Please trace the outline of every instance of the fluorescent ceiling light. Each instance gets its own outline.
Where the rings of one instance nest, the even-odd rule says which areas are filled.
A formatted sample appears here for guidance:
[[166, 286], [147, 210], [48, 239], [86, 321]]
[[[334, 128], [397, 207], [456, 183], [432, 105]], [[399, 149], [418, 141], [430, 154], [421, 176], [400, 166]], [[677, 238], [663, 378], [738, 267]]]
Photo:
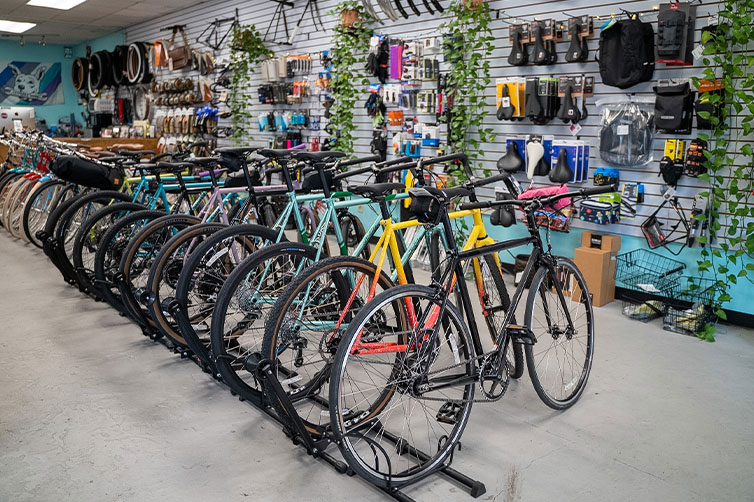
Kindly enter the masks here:
[[23, 33], [37, 25], [35, 24], [37, 23], [20, 22], [5, 20], [0, 20], [0, 31], [14, 33]]
[[27, 5], [40, 7], [44, 7], [57, 9], [64, 10], [68, 10], [82, 3], [87, 0], [28, 0]]

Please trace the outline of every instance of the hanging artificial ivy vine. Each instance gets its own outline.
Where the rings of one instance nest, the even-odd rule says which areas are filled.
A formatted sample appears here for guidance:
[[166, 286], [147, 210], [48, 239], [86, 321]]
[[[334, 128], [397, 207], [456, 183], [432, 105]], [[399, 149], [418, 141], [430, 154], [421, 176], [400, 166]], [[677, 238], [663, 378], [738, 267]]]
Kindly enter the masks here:
[[341, 2], [328, 14], [337, 16], [339, 20], [334, 29], [335, 34], [332, 40], [331, 51], [333, 74], [331, 83], [334, 101], [329, 110], [329, 120], [332, 124], [333, 134], [330, 139], [332, 148], [349, 153], [353, 153], [355, 139], [353, 133], [356, 128], [354, 121], [354, 111], [360, 92], [369, 85], [364, 63], [372, 34], [371, 25], [373, 21], [360, 2], [353, 0], [346, 0]]
[[246, 132], [246, 126], [252, 118], [251, 111], [253, 93], [249, 91], [252, 74], [257, 63], [273, 56], [271, 52], [266, 48], [260, 35], [254, 26], [242, 25], [234, 28], [231, 34], [229, 72], [230, 70], [230, 83], [227, 102], [231, 112], [233, 128], [232, 138], [236, 144], [247, 144], [251, 137]]
[[[754, 126], [754, 74], [751, 70], [754, 63], [751, 45], [754, 40], [754, 25], [751, 20], [754, 13], [754, 0], [724, 0], [718, 14], [719, 23], [716, 29], [702, 34], [703, 51], [704, 79], [710, 81], [720, 80], [724, 88], [720, 93], [709, 93], [708, 98], [714, 112], [700, 111], [698, 116], [712, 123], [711, 134], [699, 133], [699, 138], [709, 142], [709, 149], [705, 152], [707, 172], [698, 177], [710, 181], [710, 190], [699, 194], [708, 201], [706, 212], [695, 216], [696, 220], [706, 221], [710, 233], [697, 239], [704, 246], [697, 264], [702, 276], [712, 276], [716, 286], [714, 312], [720, 319], [727, 319], [721, 305], [731, 300], [730, 288], [741, 280], [753, 282], [750, 275], [754, 268], [751, 258], [754, 254], [754, 212], [752, 197], [754, 189], [754, 152], [752, 147]], [[698, 337], [714, 342], [715, 323], [708, 323]], [[698, 88], [701, 82], [696, 77], [693, 82]]]
[[[444, 44], [445, 58], [450, 64], [447, 82], [451, 104], [449, 117], [442, 117], [449, 122], [449, 131], [448, 144], [452, 151], [466, 153], [473, 168], [475, 163], [483, 154], [482, 145], [493, 141], [495, 136], [491, 127], [484, 127], [484, 120], [487, 113], [485, 95], [490, 85], [490, 59], [494, 45], [494, 37], [491, 30], [491, 15], [488, 3], [476, 0], [456, 0], [451, 4], [449, 11], [450, 19], [441, 25], [440, 29], [446, 34]], [[457, 184], [466, 181], [464, 169], [455, 169], [450, 172]]]

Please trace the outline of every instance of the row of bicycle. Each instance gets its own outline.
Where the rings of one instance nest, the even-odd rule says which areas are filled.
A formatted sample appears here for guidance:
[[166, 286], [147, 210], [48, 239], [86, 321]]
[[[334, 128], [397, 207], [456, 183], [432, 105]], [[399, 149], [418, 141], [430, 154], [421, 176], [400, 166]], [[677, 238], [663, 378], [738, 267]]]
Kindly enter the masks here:
[[[522, 167], [502, 158], [498, 176], [475, 178], [463, 153], [427, 159], [401, 158], [381, 163], [373, 157], [346, 161], [344, 153], [219, 147], [211, 157], [125, 152], [95, 162], [116, 172], [131, 172], [131, 177], [99, 176], [98, 189], [86, 188], [83, 174], [96, 171], [82, 154], [40, 139], [24, 145], [22, 158], [38, 159], [40, 150], [48, 152], [50, 171], [68, 173], [78, 184], [52, 177], [32, 161], [7, 170], [0, 180], [3, 227], [43, 249], [68, 282], [132, 319], [150, 338], [166, 340], [175, 351], [191, 359], [245, 400], [273, 411], [308, 450], [320, 454], [334, 442], [351, 469], [378, 486], [400, 487], [446, 467], [467, 423], [473, 402], [499, 400], [525, 367], [540, 398], [554, 409], [570, 408], [582, 395], [591, 367], [594, 339], [591, 300], [582, 275], [571, 261], [552, 256], [537, 227], [533, 212], [606, 191], [613, 187], [541, 192], [522, 191], [512, 174]], [[511, 225], [520, 211], [529, 236], [498, 242], [489, 237], [481, 212], [489, 208], [505, 212]], [[518, 246], [530, 246], [532, 255], [513, 294], [509, 295], [498, 253]], [[452, 188], [437, 188], [433, 178], [441, 166], [464, 171], [469, 181]], [[501, 201], [477, 201], [475, 188], [501, 182], [512, 197]], [[430, 274], [412, 268], [412, 258], [422, 246], [429, 252]], [[408, 170], [417, 184], [410, 189], [389, 179]], [[469, 221], [472, 227], [464, 237], [452, 222]], [[366, 227], [357, 214], [371, 215], [374, 221]], [[39, 177], [29, 182], [29, 164]], [[346, 185], [357, 177], [371, 182]], [[481, 337], [477, 319], [490, 336]], [[120, 180], [106, 190], [106, 180]]]

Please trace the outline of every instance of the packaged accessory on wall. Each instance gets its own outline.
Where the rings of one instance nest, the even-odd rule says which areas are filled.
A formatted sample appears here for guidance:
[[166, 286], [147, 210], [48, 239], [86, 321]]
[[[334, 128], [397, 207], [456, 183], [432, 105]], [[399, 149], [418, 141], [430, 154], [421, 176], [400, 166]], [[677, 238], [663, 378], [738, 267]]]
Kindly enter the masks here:
[[602, 81], [606, 85], [617, 87], [623, 89], [630, 87], [639, 83], [651, 80], [655, 68], [654, 39], [654, 31], [651, 24], [640, 21], [634, 14], [632, 19], [616, 21], [612, 20], [601, 27], [598, 59]]
[[694, 94], [691, 90], [689, 82], [677, 84], [656, 85], [653, 89], [656, 95], [655, 106], [655, 125], [656, 129], [664, 132], [688, 134], [691, 132], [693, 106], [694, 100]]
[[706, 158], [704, 152], [707, 148], [707, 142], [698, 138], [696, 138], [690, 142], [686, 155], [685, 162], [685, 172], [688, 176], [695, 177], [708, 171], [704, 165]]
[[598, 101], [597, 105], [601, 112], [600, 151], [600, 158], [608, 163], [619, 167], [626, 166], [638, 166], [647, 164], [652, 160], [653, 156], [652, 144], [654, 139], [654, 113], [651, 99], [641, 98], [616, 97]]
[[696, 120], [697, 128], [707, 130], [712, 129], [713, 125], [710, 118], [715, 117], [720, 121], [722, 117], [722, 106], [723, 102], [722, 98], [724, 86], [720, 79], [714, 81], [700, 80], [698, 88], [698, 97], [695, 103]]
[[[506, 228], [511, 226], [516, 223], [515, 212], [513, 206], [501, 206], [493, 209], [490, 215], [490, 223], [493, 225], [501, 226]], [[496, 188], [495, 191], [496, 200], [513, 200], [512, 196], [508, 191], [501, 188]]]
[[683, 173], [683, 162], [678, 162], [670, 157], [664, 156], [660, 161], [659, 168], [660, 172], [657, 176], [662, 176], [664, 182], [671, 187], [676, 187], [679, 179]]
[[694, 39], [694, 29], [696, 14], [696, 7], [687, 2], [672, 2], [667, 4], [660, 4], [658, 18], [657, 47], [657, 62], [672, 65], [689, 65], [693, 63], [693, 56], [692, 52]]
[[525, 45], [529, 42], [529, 34], [528, 29], [523, 25], [511, 25], [509, 28], [509, 39], [512, 45], [511, 51], [508, 57], [508, 63], [513, 66], [520, 66], [525, 65], [528, 61], [528, 52]]
[[588, 57], [588, 45], [587, 40], [589, 35], [593, 33], [593, 18], [590, 16], [581, 16], [579, 17], [572, 17], [568, 19], [568, 32], [570, 40], [570, 45], [566, 52], [565, 60], [568, 62], [586, 61]]
[[579, 218], [584, 221], [597, 224], [603, 225], [619, 223], [621, 211], [619, 203], [590, 199], [585, 199], [580, 202], [579, 213]]
[[596, 186], [602, 186], [613, 185], [619, 182], [619, 170], [614, 168], [598, 168], [594, 170], [593, 177], [593, 184]]

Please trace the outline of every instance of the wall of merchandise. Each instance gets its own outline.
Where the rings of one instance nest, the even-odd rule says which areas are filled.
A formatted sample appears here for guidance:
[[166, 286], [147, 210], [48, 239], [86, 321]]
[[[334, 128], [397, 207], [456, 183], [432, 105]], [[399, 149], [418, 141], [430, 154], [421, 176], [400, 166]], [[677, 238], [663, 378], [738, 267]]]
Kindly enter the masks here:
[[[641, 21], [653, 23], [657, 32], [657, 4], [646, 0], [596, 3], [586, 0], [523, 3], [513, 6], [509, 2], [497, 1], [490, 2], [495, 49], [490, 60], [492, 81], [486, 94], [487, 106], [486, 125], [493, 128], [497, 139], [483, 147], [484, 159], [480, 167], [495, 172], [495, 162], [505, 153], [508, 138], [533, 134], [553, 137], [553, 141], [580, 140], [590, 147], [588, 156], [589, 172], [585, 183], [591, 185], [595, 169], [608, 166], [600, 159], [599, 151], [601, 124], [600, 111], [595, 104], [599, 100], [629, 96], [639, 100], [654, 97], [653, 87], [660, 80], [700, 77], [704, 67], [698, 57], [688, 66], [657, 64], [652, 81], [639, 84], [624, 90], [602, 84], [596, 56], [601, 26], [612, 16], [625, 19], [624, 10], [639, 13]], [[256, 1], [229, 0], [203, 4], [126, 30], [127, 42], [169, 39], [172, 33], [164, 28], [179, 24], [184, 25], [186, 36], [195, 49], [208, 50], [196, 40], [211, 31], [213, 20], [238, 17], [240, 24], [253, 24], [269, 41], [266, 46], [277, 55], [311, 55], [311, 65], [287, 81], [308, 80], [312, 94], [295, 104], [255, 104], [253, 108], [254, 119], [248, 125], [253, 144], [267, 145], [278, 133], [258, 130], [256, 116], [274, 111], [301, 111], [320, 124], [318, 129], [300, 128], [302, 141], [322, 141], [326, 138], [323, 100], [327, 93], [319, 93], [315, 84], [323, 71], [319, 52], [329, 49], [333, 26], [340, 19], [326, 13], [338, 3], [334, 0], [324, 0], [310, 3], [298, 2], [291, 8], [273, 1]], [[557, 118], [544, 125], [536, 125], [526, 118], [521, 121], [502, 121], [497, 118], [496, 83], [499, 79], [534, 77], [585, 77], [594, 79], [593, 95], [585, 99], [588, 117], [578, 123], [577, 132]], [[592, 16], [595, 30], [586, 40], [588, 54], [583, 62], [565, 62], [569, 41], [556, 42], [557, 61], [553, 64], [512, 66], [507, 62], [512, 46], [509, 38], [511, 26], [551, 19], [567, 27], [569, 17]], [[664, 155], [668, 138], [685, 140], [685, 149], [698, 133], [695, 127], [690, 134], [656, 134], [651, 146], [653, 161], [645, 165], [619, 168], [621, 184], [643, 184], [643, 201], [635, 205], [636, 216], [623, 212], [620, 222], [605, 226], [574, 219], [571, 227], [593, 229], [641, 237], [640, 223], [662, 203], [663, 178], [659, 176], [659, 161]], [[428, 15], [422, 7], [422, 14], [393, 22], [384, 17], [384, 24], [375, 26], [374, 32], [408, 42], [441, 36], [442, 14]], [[363, 106], [370, 93], [365, 88], [355, 114], [357, 126], [355, 148], [357, 155], [369, 155], [373, 124]], [[690, 213], [697, 194], [705, 188], [706, 181], [683, 175], [678, 181], [675, 194], [686, 213]], [[715, 22], [716, 2], [695, 2], [694, 46], [699, 44], [703, 28]], [[202, 79], [195, 70], [170, 70], [161, 68], [156, 71], [157, 80], [182, 78]], [[248, 90], [255, 101], [259, 87], [265, 85], [261, 64]], [[228, 58], [229, 51], [226, 45], [213, 53], [219, 63]], [[176, 106], [154, 106], [152, 114], [158, 117]], [[405, 116], [416, 114], [420, 121], [431, 121], [432, 117], [404, 109]], [[657, 217], [674, 219], [673, 210], [666, 206]], [[536, 186], [553, 184], [545, 177], [534, 177]], [[281, 44], [286, 41], [285, 20], [291, 35], [291, 45]], [[230, 25], [218, 24], [217, 32], [221, 37]], [[432, 155], [436, 149], [425, 146], [421, 154]], [[230, 125], [229, 120], [220, 118], [219, 128]], [[495, 197], [491, 188], [482, 194], [487, 197]], [[519, 179], [529, 184], [522, 172]], [[432, 88], [432, 82], [424, 84], [428, 90]], [[392, 128], [388, 127], [388, 146]], [[388, 111], [400, 108], [388, 106]]]

